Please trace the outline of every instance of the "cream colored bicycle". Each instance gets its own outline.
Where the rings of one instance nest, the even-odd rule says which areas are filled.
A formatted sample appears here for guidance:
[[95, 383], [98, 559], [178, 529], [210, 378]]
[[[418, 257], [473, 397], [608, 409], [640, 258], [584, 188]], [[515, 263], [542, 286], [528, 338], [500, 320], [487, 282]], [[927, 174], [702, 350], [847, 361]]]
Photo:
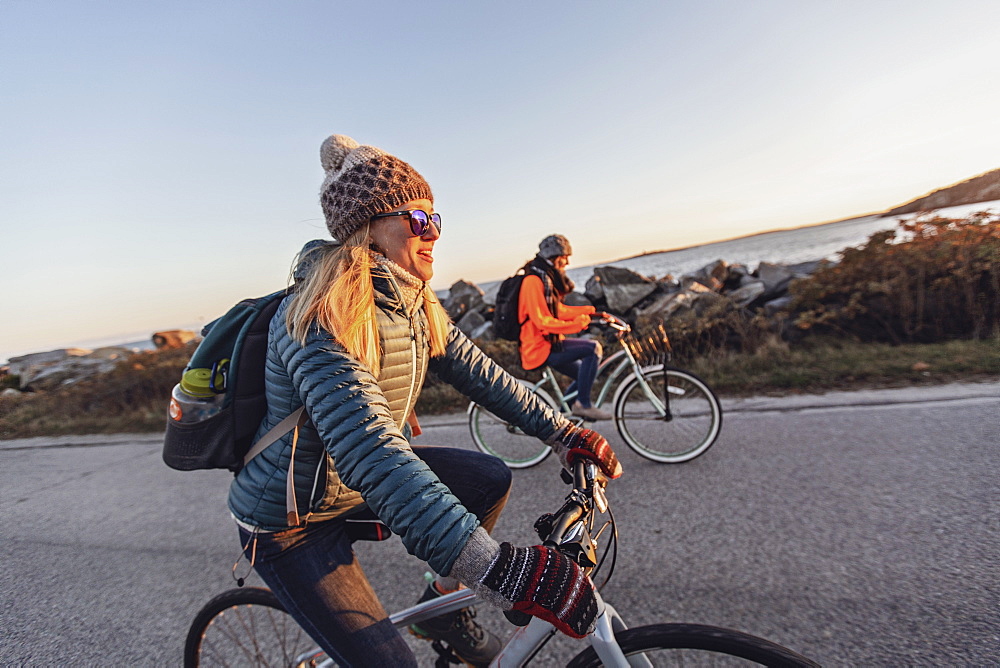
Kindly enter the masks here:
[[[680, 463], [689, 461], [705, 453], [717, 439], [722, 426], [722, 409], [719, 400], [707, 384], [693, 373], [670, 365], [671, 348], [668, 337], [661, 326], [655, 334], [641, 338], [633, 337], [629, 324], [605, 313], [605, 318], [598, 320], [614, 330], [621, 349], [601, 361], [594, 384], [598, 391], [593, 404], [599, 408], [610, 400], [615, 427], [626, 444], [642, 457], [661, 463]], [[551, 448], [473, 401], [467, 411], [471, 435], [478, 449], [501, 459], [511, 468], [528, 468], [544, 460], [551, 452]], [[572, 414], [571, 407], [577, 392], [564, 393], [552, 369], [546, 366], [542, 370], [542, 377], [537, 383], [521, 382], [547, 404], [579, 425], [584, 419]]]

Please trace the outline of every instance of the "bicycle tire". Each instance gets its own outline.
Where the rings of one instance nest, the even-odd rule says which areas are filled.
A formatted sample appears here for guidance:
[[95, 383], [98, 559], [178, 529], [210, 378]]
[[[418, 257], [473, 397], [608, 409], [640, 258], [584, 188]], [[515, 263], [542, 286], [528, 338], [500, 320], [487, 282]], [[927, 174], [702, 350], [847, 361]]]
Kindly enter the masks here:
[[206, 603], [196, 616], [186, 637], [184, 652], [184, 668], [198, 668], [204, 666], [295, 666], [294, 659], [308, 652], [311, 657], [324, 656], [313, 641], [290, 616], [270, 590], [254, 587], [244, 587], [223, 592]]
[[[693, 373], [660, 364], [641, 368], [642, 377], [657, 397], [656, 404], [652, 403], [635, 373], [624, 380], [616, 393], [614, 403], [614, 418], [616, 427], [623, 440], [639, 455], [659, 463], [684, 463], [702, 455], [714, 444], [721, 430], [722, 411], [720, 402], [708, 385]], [[662, 391], [665, 374], [669, 386], [671, 420], [664, 420]]]
[[[770, 641], [739, 631], [697, 624], [664, 623], [633, 628], [616, 633], [616, 640], [626, 656], [643, 653], [653, 666], [749, 665], [759, 665], [777, 668], [818, 668], [819, 664], [787, 648]], [[603, 665], [592, 647], [580, 653], [568, 664], [568, 668], [596, 668]]]
[[[543, 461], [552, 452], [551, 447], [534, 437], [526, 434], [515, 426], [501, 419], [478, 404], [474, 402], [469, 405], [468, 412], [469, 428], [475, 445], [481, 452], [498, 457], [511, 469], [529, 468]], [[559, 412], [554, 400], [547, 392], [539, 388], [531, 390], [554, 411]], [[526, 388], [531, 389], [531, 385], [519, 380]]]

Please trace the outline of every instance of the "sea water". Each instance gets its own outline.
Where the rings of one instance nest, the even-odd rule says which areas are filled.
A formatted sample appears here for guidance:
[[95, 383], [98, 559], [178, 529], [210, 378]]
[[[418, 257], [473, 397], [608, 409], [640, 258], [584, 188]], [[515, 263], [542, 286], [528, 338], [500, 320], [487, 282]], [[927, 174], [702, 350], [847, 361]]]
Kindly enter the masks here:
[[[729, 264], [742, 264], [752, 271], [762, 262], [788, 265], [819, 260], [839, 260], [842, 250], [863, 245], [874, 233], [896, 228], [902, 220], [913, 219], [915, 215], [883, 217], [877, 214], [793, 229], [771, 231], [734, 239], [674, 250], [651, 253], [587, 266], [569, 268], [567, 273], [577, 286], [577, 290], [582, 291], [597, 266], [623, 267], [645, 276], [661, 278], [669, 274], [676, 278], [692, 273], [717, 260], [723, 260]], [[935, 215], [960, 219], [982, 210], [1000, 214], [1000, 200], [953, 207], [936, 211]], [[479, 285], [489, 296], [500, 285], [498, 280]]]

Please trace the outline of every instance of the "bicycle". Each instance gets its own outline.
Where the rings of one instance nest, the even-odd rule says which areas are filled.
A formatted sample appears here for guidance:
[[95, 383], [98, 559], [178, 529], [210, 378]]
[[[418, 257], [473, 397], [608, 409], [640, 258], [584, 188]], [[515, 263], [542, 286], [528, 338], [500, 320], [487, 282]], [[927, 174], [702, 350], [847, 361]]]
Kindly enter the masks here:
[[[642, 339], [631, 336], [630, 324], [609, 314], [603, 314], [602, 322], [614, 330], [616, 341], [622, 348], [600, 362], [594, 386], [600, 388], [593, 405], [600, 407], [613, 392], [613, 421], [618, 432], [629, 447], [643, 457], [661, 463], [680, 463], [689, 461], [705, 453], [717, 439], [722, 426], [722, 410], [718, 398], [705, 382], [694, 374], [668, 364], [672, 351], [668, 336], [661, 325], [655, 334]], [[473, 401], [467, 409], [470, 430], [474, 443], [480, 451], [498, 457], [513, 469], [532, 467], [542, 461], [551, 453], [551, 448]], [[553, 409], [580, 425], [585, 419], [572, 415], [571, 406], [578, 392], [564, 393], [552, 369], [544, 365], [538, 382], [519, 381]]]
[[[611, 556], [606, 576], [596, 591], [599, 613], [594, 631], [587, 636], [590, 644], [567, 664], [571, 668], [676, 665], [677, 661], [696, 663], [707, 658], [712, 664], [731, 656], [761, 665], [794, 668], [816, 668], [819, 664], [779, 644], [735, 630], [697, 624], [661, 623], [629, 629], [615, 608], [599, 594], [613, 575], [618, 549], [617, 527], [604, 490], [607, 481], [592, 462], [577, 462], [572, 474], [560, 468], [562, 479], [573, 486], [557, 513], [542, 515], [533, 525], [543, 544], [558, 550], [581, 565], [594, 582]], [[184, 659], [186, 668], [205, 666], [293, 666], [297, 668], [331, 667], [335, 665], [300, 629], [269, 590], [260, 588], [232, 589], [212, 599], [198, 613], [187, 634]], [[504, 613], [517, 627], [491, 665], [500, 668], [525, 665], [557, 631], [553, 626], [537, 618], [517, 613]], [[471, 590], [463, 589], [389, 615], [392, 623], [401, 630], [418, 621], [476, 604], [476, 596]], [[448, 648], [438, 642], [436, 667], [443, 668], [455, 659]], [[598, 560], [598, 543], [608, 536], [603, 553]], [[596, 529], [598, 516], [608, 515]], [[369, 534], [358, 539], [373, 539]]]

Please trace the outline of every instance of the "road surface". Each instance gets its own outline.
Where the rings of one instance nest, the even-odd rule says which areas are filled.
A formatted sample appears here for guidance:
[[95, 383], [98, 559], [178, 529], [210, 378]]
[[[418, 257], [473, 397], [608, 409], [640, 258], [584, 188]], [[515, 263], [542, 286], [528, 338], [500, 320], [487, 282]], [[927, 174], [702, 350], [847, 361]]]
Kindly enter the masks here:
[[[733, 627], [775, 640], [829, 666], [1000, 665], [1000, 489], [997, 472], [1000, 447], [1000, 382], [726, 402], [722, 436], [707, 455], [677, 467], [647, 462], [626, 449], [609, 424], [604, 429], [621, 456], [626, 475], [608, 489], [623, 545], [615, 574], [605, 593], [632, 626], [660, 621], [689, 621]], [[176, 472], [161, 464], [159, 437], [130, 435], [0, 441], [0, 599], [0, 665], [179, 666], [184, 634], [197, 609], [212, 595], [233, 586], [230, 571], [239, 554], [236, 532], [224, 506], [230, 474], [224, 471]], [[552, 457], [535, 468], [514, 473], [515, 492], [496, 532], [499, 539], [522, 543], [532, 541], [531, 524], [540, 513], [557, 509], [565, 492]], [[425, 567], [394, 541], [359, 545], [359, 555], [389, 609], [409, 605], [420, 595]], [[421, 442], [471, 447], [463, 414], [425, 419]], [[561, 637], [548, 646], [536, 665], [552, 665], [580, 651], [576, 642]], [[480, 619], [501, 633], [505, 627], [496, 611], [481, 608]], [[429, 656], [426, 644], [412, 641], [422, 657]]]

